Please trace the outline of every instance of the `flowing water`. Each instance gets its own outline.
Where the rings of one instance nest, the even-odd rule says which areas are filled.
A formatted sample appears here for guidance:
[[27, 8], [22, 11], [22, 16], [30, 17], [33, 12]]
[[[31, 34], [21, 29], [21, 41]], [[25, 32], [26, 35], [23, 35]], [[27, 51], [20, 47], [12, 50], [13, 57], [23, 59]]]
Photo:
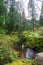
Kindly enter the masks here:
[[34, 59], [35, 57], [35, 51], [31, 50], [33, 49], [28, 48], [24, 48], [24, 45], [22, 45], [22, 50], [19, 50], [19, 57], [22, 58]]

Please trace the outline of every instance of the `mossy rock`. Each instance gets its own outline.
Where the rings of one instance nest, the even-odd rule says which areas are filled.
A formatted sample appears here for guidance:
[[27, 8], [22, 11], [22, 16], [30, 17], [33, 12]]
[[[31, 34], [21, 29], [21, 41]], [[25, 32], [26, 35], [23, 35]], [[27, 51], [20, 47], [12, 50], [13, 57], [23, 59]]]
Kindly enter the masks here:
[[43, 52], [39, 52], [41, 53], [37, 53], [35, 59], [38, 64], [43, 65]]

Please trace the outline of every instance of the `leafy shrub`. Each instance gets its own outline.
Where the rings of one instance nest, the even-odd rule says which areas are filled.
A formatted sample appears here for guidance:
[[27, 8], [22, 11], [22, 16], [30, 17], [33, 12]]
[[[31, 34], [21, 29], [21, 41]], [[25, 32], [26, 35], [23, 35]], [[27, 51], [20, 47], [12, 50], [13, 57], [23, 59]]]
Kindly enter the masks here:
[[19, 40], [18, 35], [11, 35], [12, 42], [15, 43], [13, 44], [19, 43], [20, 39]]
[[27, 46], [35, 50], [39, 51], [43, 51], [43, 37], [38, 37], [40, 38], [33, 37], [35, 38], [28, 38], [28, 40], [26, 42], [26, 46]]
[[0, 29], [0, 34], [5, 34], [5, 29], [1, 28]]
[[39, 51], [43, 51], [43, 36], [41, 36], [39, 32], [24, 32], [23, 35], [25, 39], [26, 39], [24, 43], [25, 43], [26, 46], [32, 49]]
[[14, 33], [16, 34], [4, 35], [6, 34], [0, 34], [0, 40], [4, 41], [8, 44], [13, 45], [14, 43], [14, 45], [18, 43], [19, 43], [20, 39], [18, 38], [18, 34]]
[[11, 62], [17, 59], [17, 53], [13, 48], [11, 44], [12, 43], [10, 39], [10, 36], [8, 35], [4, 36], [6, 35], [0, 35], [0, 65], [4, 65], [6, 63]]
[[39, 34], [43, 36], [43, 26], [39, 27], [38, 31], [41, 33]]

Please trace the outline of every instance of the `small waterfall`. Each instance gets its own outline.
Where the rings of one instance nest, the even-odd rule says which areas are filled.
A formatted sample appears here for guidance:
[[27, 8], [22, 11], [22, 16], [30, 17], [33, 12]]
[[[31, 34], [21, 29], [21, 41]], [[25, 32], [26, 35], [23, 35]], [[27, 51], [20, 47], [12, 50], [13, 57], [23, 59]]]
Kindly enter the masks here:
[[33, 50], [29, 48], [25, 48], [24, 44], [22, 44], [19, 56], [21, 57], [19, 58], [22, 58], [33, 59], [35, 58], [35, 51], [33, 51]]
[[26, 52], [26, 58], [31, 59], [34, 57], [34, 53], [33, 50], [32, 50], [28, 48]]

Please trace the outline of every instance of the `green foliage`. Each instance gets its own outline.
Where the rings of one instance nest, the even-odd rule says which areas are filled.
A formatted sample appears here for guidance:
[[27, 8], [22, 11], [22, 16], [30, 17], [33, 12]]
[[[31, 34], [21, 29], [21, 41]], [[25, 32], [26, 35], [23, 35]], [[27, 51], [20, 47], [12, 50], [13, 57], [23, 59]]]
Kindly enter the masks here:
[[5, 64], [6, 65], [39, 65], [33, 60], [23, 59], [21, 60], [17, 60], [11, 63]]
[[40, 25], [43, 26], [43, 18], [41, 16], [40, 19]]
[[20, 39], [18, 38], [18, 34], [16, 32], [10, 35], [0, 34], [0, 40], [7, 42], [6, 43], [11, 45], [19, 43]]
[[5, 43], [6, 42], [0, 41], [0, 65], [4, 65], [5, 63], [12, 62], [12, 61], [17, 59], [17, 53], [9, 48], [11, 47]]
[[[23, 18], [19, 12], [18, 14], [18, 10], [17, 12], [15, 5], [15, 0], [10, 0], [12, 1], [11, 5], [11, 7], [9, 3], [10, 9], [9, 7], [9, 12], [7, 11], [8, 7], [7, 6], [9, 2], [10, 1], [6, 0], [5, 4], [4, 5], [4, 0], [0, 0], [0, 65], [4, 65], [4, 64], [8, 63], [7, 65], [27, 65], [25, 64], [30, 65], [39, 65], [33, 60], [34, 61], [28, 60], [27, 59], [25, 60], [26, 59], [21, 60], [18, 59], [17, 55], [18, 57], [18, 53], [14, 50], [14, 46], [15, 47], [19, 46], [20, 43], [20, 49], [22, 44], [23, 44], [27, 47], [34, 49], [34, 50], [43, 51], [43, 26], [41, 29], [40, 27], [38, 31], [33, 31], [35, 32], [31, 31], [33, 32], [27, 31], [24, 30], [31, 30], [32, 28], [31, 24], [32, 25], [32, 21], [28, 20], [25, 18], [23, 20]], [[34, 27], [38, 26], [36, 27], [38, 27], [39, 23], [35, 20], [34, 20], [36, 23], [33, 22], [34, 23]], [[41, 19], [40, 24], [43, 25], [42, 22], [43, 24], [43, 19]], [[9, 64], [9, 62], [11, 62], [13, 63]], [[18, 60], [16, 60], [17, 58]], [[11, 61], [15, 61], [13, 62]], [[33, 14], [34, 16], [34, 13]], [[18, 32], [15, 32], [16, 31]], [[23, 31], [25, 32], [22, 32]], [[7, 33], [9, 34], [6, 34]]]
[[5, 11], [6, 9], [3, 3], [3, 0], [0, 0], [0, 28], [3, 27], [4, 19]]
[[15, 32], [15, 34], [14, 32], [12, 36], [12, 34], [10, 35], [13, 43], [14, 45], [18, 43], [19, 43], [20, 40], [18, 36], [18, 33]]
[[[21, 43], [25, 44], [25, 46], [38, 51], [43, 51], [43, 36], [41, 36], [41, 32], [37, 31], [32, 32], [28, 31], [23, 31], [25, 32], [22, 32], [18, 34], [17, 32], [13, 32], [12, 34], [8, 35], [4, 34], [0, 34], [0, 62], [1, 60], [0, 65], [1, 65], [5, 64], [9, 62], [11, 62], [17, 59], [18, 54], [14, 51], [14, 47], [17, 46], [15, 47], [19, 46], [18, 43], [21, 45]], [[21, 64], [20, 61], [19, 63]], [[35, 65], [34, 63], [33, 65]], [[24, 61], [23, 60], [23, 62], [24, 62]], [[27, 61], [26, 60], [26, 62], [27, 62]], [[14, 64], [15, 64], [15, 63], [14, 62]], [[17, 62], [17, 64], [18, 64], [18, 63]], [[30, 65], [30, 64], [29, 63], [29, 65]]]
[[43, 51], [43, 36], [40, 35], [40, 32], [24, 32], [23, 35], [26, 40], [25, 42], [24, 42], [26, 46], [32, 49], [39, 51]]
[[6, 34], [5, 29], [0, 28], [0, 34]]
[[14, 47], [13, 44], [13, 43], [17, 43], [18, 41], [17, 35], [13, 36], [14, 35], [10, 35], [0, 34], [0, 65], [4, 65], [6, 63], [11, 62], [17, 59], [17, 57], [18, 53], [15, 51], [13, 47]]
[[41, 28], [40, 26], [38, 30], [40, 31], [40, 35], [43, 36], [43, 26], [41, 26]]

